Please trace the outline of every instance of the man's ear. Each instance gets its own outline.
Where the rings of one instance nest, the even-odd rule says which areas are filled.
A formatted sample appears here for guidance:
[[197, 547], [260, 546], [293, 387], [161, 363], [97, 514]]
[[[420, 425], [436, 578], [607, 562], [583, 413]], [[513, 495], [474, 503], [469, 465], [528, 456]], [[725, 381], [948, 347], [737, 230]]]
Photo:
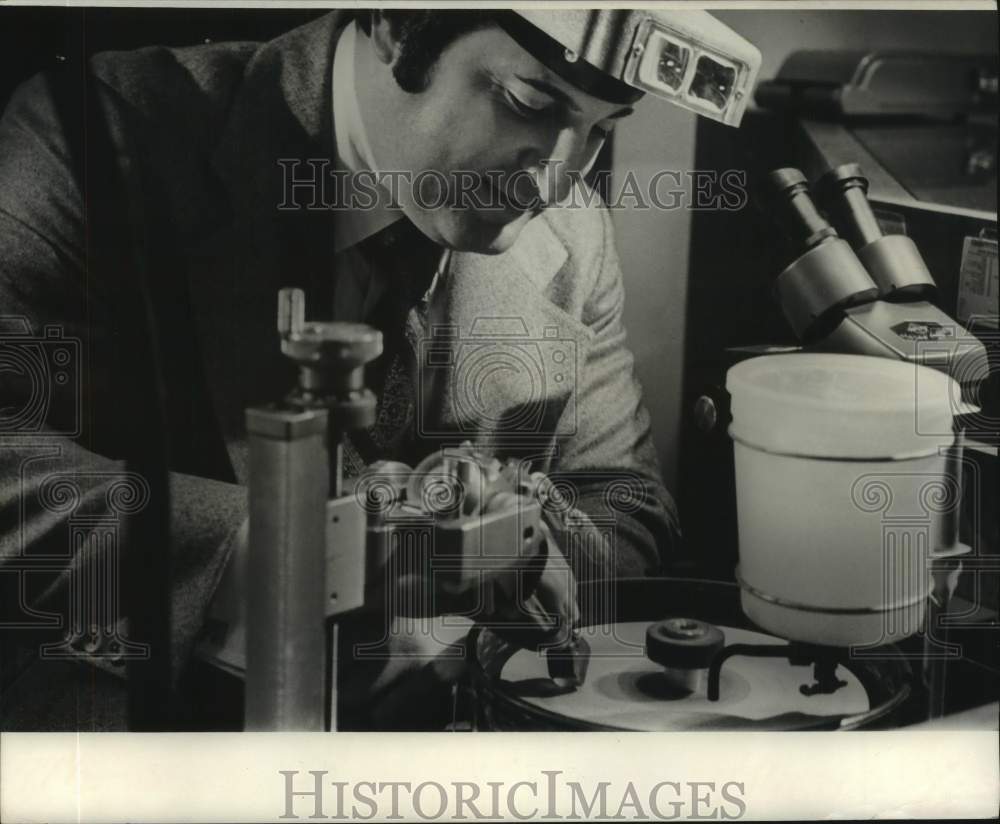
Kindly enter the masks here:
[[392, 65], [396, 58], [398, 43], [393, 34], [390, 24], [382, 14], [373, 10], [372, 14], [370, 39], [378, 60], [386, 65]]

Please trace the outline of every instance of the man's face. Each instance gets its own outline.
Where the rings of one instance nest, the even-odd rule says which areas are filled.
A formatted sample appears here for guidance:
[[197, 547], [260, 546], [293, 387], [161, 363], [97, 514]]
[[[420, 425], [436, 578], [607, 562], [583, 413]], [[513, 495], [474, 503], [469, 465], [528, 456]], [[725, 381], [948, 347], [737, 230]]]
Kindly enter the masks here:
[[[399, 201], [406, 215], [428, 236], [451, 249], [500, 254], [512, 244], [526, 224], [545, 207], [567, 196], [574, 181], [570, 172], [582, 173], [589, 168], [615, 122], [632, 110], [589, 95], [556, 76], [496, 26], [463, 35], [447, 47], [432, 70], [428, 87], [418, 94], [406, 93], [393, 83], [382, 85], [377, 107], [381, 113], [367, 129], [380, 171], [435, 172], [424, 176], [424, 189], [418, 194], [400, 186]], [[382, 61], [375, 68], [389, 73], [389, 66]], [[434, 208], [441, 201], [449, 205]]]

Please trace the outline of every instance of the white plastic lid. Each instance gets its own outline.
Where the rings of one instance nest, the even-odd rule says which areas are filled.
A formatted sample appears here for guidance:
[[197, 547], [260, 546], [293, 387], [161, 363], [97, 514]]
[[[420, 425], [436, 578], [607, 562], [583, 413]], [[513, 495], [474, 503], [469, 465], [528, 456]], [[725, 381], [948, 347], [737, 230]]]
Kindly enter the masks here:
[[953, 442], [952, 419], [961, 401], [960, 387], [950, 376], [933, 369], [908, 362], [868, 356], [810, 353], [758, 356], [737, 364], [728, 371], [726, 385], [730, 394], [733, 420], [729, 431], [733, 438], [767, 451], [798, 456], [861, 459], [889, 459], [931, 454]]

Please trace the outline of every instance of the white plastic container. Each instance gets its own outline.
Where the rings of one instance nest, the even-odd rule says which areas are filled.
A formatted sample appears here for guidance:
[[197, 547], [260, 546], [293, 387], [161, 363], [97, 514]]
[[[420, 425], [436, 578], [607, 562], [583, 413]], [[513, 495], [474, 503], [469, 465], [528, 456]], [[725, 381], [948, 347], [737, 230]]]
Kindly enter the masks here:
[[952, 415], [959, 396], [956, 382], [935, 370], [901, 361], [850, 355], [800, 353], [754, 357], [731, 368], [726, 376], [734, 417], [729, 432], [734, 440], [742, 609], [760, 627], [791, 640], [834, 646], [874, 646], [899, 640], [919, 630], [931, 581], [928, 556], [948, 541], [946, 514], [954, 507], [959, 491], [953, 478], [946, 477], [946, 450], [953, 442]]

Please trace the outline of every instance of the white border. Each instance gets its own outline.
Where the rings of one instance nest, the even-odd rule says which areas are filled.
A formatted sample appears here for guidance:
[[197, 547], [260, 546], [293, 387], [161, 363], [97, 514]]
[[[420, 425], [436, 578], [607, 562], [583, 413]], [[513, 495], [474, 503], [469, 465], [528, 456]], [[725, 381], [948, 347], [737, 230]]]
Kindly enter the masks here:
[[598, 8], [656, 8], [680, 10], [694, 8], [722, 10], [863, 10], [932, 11], [994, 11], [998, 6], [989, 0], [952, 0], [946, 3], [935, 0], [664, 0], [660, 2], [611, 2], [604, 0], [589, 2], [538, 0], [509, 0], [505, 2], [489, 0], [374, 0], [370, 4], [359, 0], [241, 0], [234, 2], [221, 0], [0, 0], [0, 6], [32, 6], [154, 8], [226, 8], [237, 10], [242, 8], [321, 9], [381, 7], [422, 9], [475, 7], [488, 8], [570, 8], [575, 7]]
[[[591, 792], [598, 780], [609, 781], [607, 817], [614, 816], [629, 781], [642, 800], [659, 781], [678, 782], [684, 795], [690, 782], [741, 783], [745, 820], [982, 817], [995, 817], [1000, 799], [996, 732], [869, 732], [865, 733], [732, 733], [616, 734], [612, 733], [478, 734], [159, 734], [26, 735], [5, 737], [0, 757], [4, 788], [0, 801], [0, 819], [9, 823], [35, 821], [171, 822], [280, 821], [286, 806], [284, 769], [309, 782], [308, 770], [325, 770], [324, 782], [402, 781], [436, 783], [503, 781], [505, 795], [516, 781], [535, 781], [544, 790], [544, 770], [562, 770], [559, 781], [578, 780]], [[543, 814], [531, 820], [572, 820], [569, 793], [556, 793], [556, 813], [564, 819], [550, 817], [545, 794], [533, 803]], [[309, 821], [315, 804], [309, 799], [293, 801], [296, 820]], [[334, 792], [327, 783], [322, 810], [329, 817], [336, 812]], [[521, 813], [532, 811], [532, 799], [523, 790], [514, 796]], [[398, 811], [403, 820], [421, 820], [403, 799]], [[392, 808], [386, 799], [372, 820], [385, 820]], [[448, 821], [455, 810], [453, 801], [445, 817], [432, 820]]]
[[[284, 800], [278, 769], [325, 769], [343, 780], [532, 780], [543, 770], [560, 769], [573, 777], [616, 782], [688, 781], [744, 782], [748, 819], [914, 817], [995, 817], [1000, 803], [1000, 738], [993, 718], [993, 731], [933, 732], [911, 730], [847, 733], [505, 734], [501, 735], [275, 734], [29, 734], [0, 736], [0, 821], [280, 821]], [[3, 6], [326, 9], [365, 6], [369, 3], [328, 0], [244, 0], [238, 4], [204, 0], [0, 0]], [[904, 0], [814, 2], [703, 0], [696, 7], [712, 9], [833, 10], [996, 10], [995, 2], [959, 0], [947, 4]], [[692, 3], [550, 3], [546, 6], [691, 8]], [[388, 7], [450, 8], [474, 5], [470, 2], [389, 2], [369, 4]], [[494, 8], [538, 7], [538, 3], [521, 0], [474, 4]]]

